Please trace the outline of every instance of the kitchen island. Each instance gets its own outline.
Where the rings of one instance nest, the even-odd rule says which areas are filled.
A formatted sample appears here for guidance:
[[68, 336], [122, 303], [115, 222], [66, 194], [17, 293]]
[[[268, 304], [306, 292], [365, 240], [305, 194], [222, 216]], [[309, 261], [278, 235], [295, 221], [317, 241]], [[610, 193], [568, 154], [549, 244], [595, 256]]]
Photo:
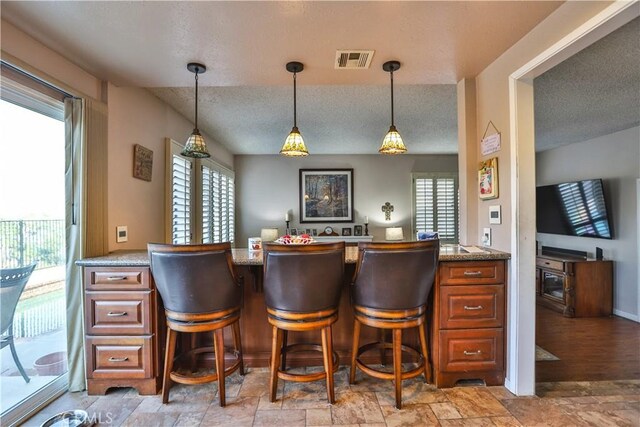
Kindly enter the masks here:
[[[146, 250], [117, 251], [104, 256], [80, 260], [76, 263], [84, 268], [86, 359], [89, 394], [104, 394], [108, 388], [118, 386], [136, 386], [141, 394], [155, 394], [160, 387], [165, 335], [164, 316], [161, 300], [155, 290]], [[465, 252], [457, 245], [442, 245], [440, 252], [440, 264], [429, 305], [430, 353], [435, 382], [438, 387], [451, 387], [460, 379], [480, 379], [491, 385], [504, 384], [505, 289], [508, 253], [485, 248], [476, 253]], [[241, 329], [245, 366], [268, 366], [271, 348], [271, 328], [268, 322], [262, 287], [262, 252], [233, 248], [233, 259], [244, 281]], [[357, 260], [357, 247], [347, 247], [345, 255], [345, 277], [338, 318], [333, 330], [334, 346], [339, 355], [341, 364], [349, 364], [354, 314], [350, 305], [349, 286]], [[290, 354], [288, 366], [322, 365], [321, 354]], [[316, 332], [290, 334], [289, 343], [314, 342], [320, 338]], [[379, 331], [363, 327], [360, 342], [380, 340]], [[186, 337], [181, 343], [183, 347], [207, 345], [211, 337], [201, 336], [196, 343]], [[410, 345], [418, 345], [417, 333], [409, 331], [403, 335], [403, 342]], [[373, 351], [361, 358], [367, 363], [380, 362], [380, 353]], [[213, 356], [204, 354], [197, 363], [213, 367]]]

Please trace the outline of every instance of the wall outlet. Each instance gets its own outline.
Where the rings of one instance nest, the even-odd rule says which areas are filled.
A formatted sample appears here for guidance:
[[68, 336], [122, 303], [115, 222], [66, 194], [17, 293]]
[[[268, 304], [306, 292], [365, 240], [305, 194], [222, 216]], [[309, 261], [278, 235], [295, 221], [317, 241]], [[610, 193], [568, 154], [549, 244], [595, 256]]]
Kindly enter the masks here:
[[128, 231], [127, 226], [117, 226], [116, 229], [116, 242], [119, 243], [127, 242], [128, 240]]
[[487, 227], [485, 227], [484, 229], [483, 227], [482, 244], [484, 246], [491, 246], [491, 228]]

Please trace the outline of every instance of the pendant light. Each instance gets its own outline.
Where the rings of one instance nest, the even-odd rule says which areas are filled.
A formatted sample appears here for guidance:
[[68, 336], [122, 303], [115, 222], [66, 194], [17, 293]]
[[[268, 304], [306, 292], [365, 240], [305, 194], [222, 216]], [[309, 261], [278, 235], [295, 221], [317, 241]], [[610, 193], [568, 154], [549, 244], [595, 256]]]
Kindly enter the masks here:
[[204, 73], [207, 67], [199, 63], [189, 63], [186, 68], [195, 74], [195, 127], [192, 133], [188, 139], [182, 152], [181, 155], [186, 157], [201, 158], [208, 158], [210, 155], [207, 149], [204, 139], [200, 133], [198, 127], [198, 74]]
[[400, 62], [396, 61], [388, 61], [383, 64], [383, 70], [390, 73], [391, 91], [391, 125], [383, 140], [382, 144], [379, 150], [379, 153], [384, 154], [401, 154], [407, 151], [402, 139], [394, 124], [394, 120], [393, 75], [394, 71], [397, 71], [400, 67]]
[[280, 152], [281, 155], [293, 157], [307, 156], [309, 154], [306, 147], [301, 134], [300, 133], [297, 126], [296, 105], [296, 74], [304, 69], [303, 64], [299, 62], [290, 62], [286, 64], [287, 71], [293, 73], [294, 93], [294, 125], [290, 133], [287, 137], [283, 146]]

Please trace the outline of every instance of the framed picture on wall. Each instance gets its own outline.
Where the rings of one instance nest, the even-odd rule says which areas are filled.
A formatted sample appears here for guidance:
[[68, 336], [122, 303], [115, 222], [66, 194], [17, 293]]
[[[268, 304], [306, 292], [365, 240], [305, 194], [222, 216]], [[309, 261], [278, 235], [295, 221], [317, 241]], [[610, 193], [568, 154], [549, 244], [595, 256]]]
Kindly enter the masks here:
[[480, 163], [478, 175], [479, 183], [479, 197], [483, 200], [493, 199], [498, 197], [498, 161], [497, 157], [495, 157]]
[[320, 222], [324, 223], [337, 222], [353, 222], [353, 169], [301, 169], [299, 194], [300, 204], [300, 223]]
[[134, 157], [133, 176], [136, 178], [147, 181], [151, 181], [152, 179], [153, 151], [139, 144], [134, 144]]

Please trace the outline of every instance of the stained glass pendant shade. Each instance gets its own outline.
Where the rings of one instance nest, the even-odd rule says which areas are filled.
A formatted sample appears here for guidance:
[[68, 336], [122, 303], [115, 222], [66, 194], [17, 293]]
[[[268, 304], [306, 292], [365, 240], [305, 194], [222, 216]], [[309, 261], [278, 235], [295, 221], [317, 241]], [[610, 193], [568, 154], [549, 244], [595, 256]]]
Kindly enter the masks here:
[[199, 158], [207, 158], [211, 156], [208, 151], [204, 140], [198, 128], [198, 74], [203, 74], [206, 70], [206, 66], [198, 63], [189, 63], [186, 68], [195, 74], [195, 127], [187, 141], [181, 155], [186, 157]]
[[387, 154], [392, 155], [405, 153], [407, 150], [402, 138], [394, 124], [394, 110], [393, 73], [400, 68], [400, 63], [397, 61], [388, 61], [383, 64], [383, 70], [390, 73], [391, 91], [391, 125], [383, 140], [382, 144], [378, 151], [382, 154]]

